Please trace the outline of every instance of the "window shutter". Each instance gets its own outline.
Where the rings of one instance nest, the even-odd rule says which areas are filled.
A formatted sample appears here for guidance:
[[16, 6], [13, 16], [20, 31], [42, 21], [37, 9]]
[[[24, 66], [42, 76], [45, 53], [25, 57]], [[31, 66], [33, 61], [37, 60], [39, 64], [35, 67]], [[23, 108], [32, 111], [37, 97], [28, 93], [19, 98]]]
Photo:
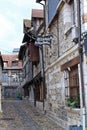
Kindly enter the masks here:
[[39, 61], [39, 48], [33, 44], [35, 43], [33, 42], [31, 43], [29, 43], [30, 56], [30, 61], [34, 64], [38, 63]]

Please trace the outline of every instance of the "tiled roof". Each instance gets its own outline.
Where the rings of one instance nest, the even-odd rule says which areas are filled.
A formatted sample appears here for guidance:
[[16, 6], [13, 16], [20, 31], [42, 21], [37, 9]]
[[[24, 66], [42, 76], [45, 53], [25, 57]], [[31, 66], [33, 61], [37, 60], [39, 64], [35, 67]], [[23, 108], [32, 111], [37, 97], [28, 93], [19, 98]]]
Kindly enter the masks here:
[[35, 18], [43, 18], [44, 16], [43, 10], [41, 9], [32, 9], [32, 17]]
[[18, 61], [18, 66], [16, 67], [21, 68], [22, 66], [22, 62], [18, 60], [18, 55], [14, 54], [9, 55], [3, 54], [2, 55], [3, 62], [7, 62], [8, 64], [7, 68], [8, 67], [12, 67], [12, 61]]
[[2, 54], [2, 57], [3, 61], [10, 61], [8, 60], [12, 61], [16, 60], [17, 57], [18, 59], [18, 55], [12, 54], [14, 55], [10, 55]]

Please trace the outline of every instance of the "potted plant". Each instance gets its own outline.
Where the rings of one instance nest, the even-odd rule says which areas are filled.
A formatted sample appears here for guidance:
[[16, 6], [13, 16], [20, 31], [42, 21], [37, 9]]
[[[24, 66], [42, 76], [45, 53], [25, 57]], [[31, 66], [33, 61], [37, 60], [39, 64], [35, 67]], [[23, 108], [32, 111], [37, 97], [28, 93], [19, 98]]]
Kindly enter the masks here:
[[17, 100], [22, 100], [22, 96], [21, 93], [18, 93], [16, 97]]
[[79, 108], [80, 106], [80, 101], [79, 97], [76, 98], [70, 97], [66, 99], [67, 103], [67, 105], [71, 108]]

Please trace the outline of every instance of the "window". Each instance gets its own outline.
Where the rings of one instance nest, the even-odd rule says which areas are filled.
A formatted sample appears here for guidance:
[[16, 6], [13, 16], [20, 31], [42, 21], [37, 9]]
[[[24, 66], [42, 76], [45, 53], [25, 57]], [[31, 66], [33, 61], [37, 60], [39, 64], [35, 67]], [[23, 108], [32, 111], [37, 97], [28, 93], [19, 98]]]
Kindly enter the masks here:
[[14, 67], [18, 66], [18, 61], [12, 61], [12, 67]]
[[8, 82], [8, 75], [5, 71], [5, 74], [3, 71], [2, 76], [2, 81], [4, 82]]
[[65, 81], [64, 79], [65, 83], [65, 94], [68, 105], [69, 106], [71, 106], [73, 103], [73, 107], [80, 107], [79, 91], [79, 84], [78, 69], [78, 65], [74, 65], [76, 66], [70, 67], [66, 70], [64, 74], [64, 77]]
[[78, 68], [79, 67], [75, 66], [71, 68], [71, 71], [69, 71], [69, 88], [70, 96], [74, 98], [78, 98], [77, 97], [79, 94], [79, 83], [78, 72]]
[[64, 73], [64, 79], [65, 91], [65, 97], [68, 97], [69, 95], [69, 77], [67, 69]]
[[8, 67], [8, 61], [4, 61], [4, 67]]
[[73, 105], [73, 107], [80, 107], [80, 100], [79, 93], [80, 95], [79, 90], [79, 76], [78, 72], [79, 74], [78, 69], [78, 65], [80, 62], [80, 57], [78, 56], [73, 59], [61, 65], [61, 71], [64, 71], [64, 79], [65, 83], [64, 81], [65, 89], [65, 93], [66, 101], [68, 102], [65, 102], [70, 104], [66, 104], [69, 106]]

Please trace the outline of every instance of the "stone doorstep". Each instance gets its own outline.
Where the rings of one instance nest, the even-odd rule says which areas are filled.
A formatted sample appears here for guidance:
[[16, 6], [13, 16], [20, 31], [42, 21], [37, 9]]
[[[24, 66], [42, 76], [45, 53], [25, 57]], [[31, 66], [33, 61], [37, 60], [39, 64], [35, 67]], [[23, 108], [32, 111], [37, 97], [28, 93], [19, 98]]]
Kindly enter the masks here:
[[[49, 112], [47, 115], [47, 117], [59, 126], [60, 128], [60, 130], [66, 130], [64, 129], [67, 128], [62, 126], [61, 128], [61, 126], [58, 122], [58, 119], [55, 117], [54, 117], [53, 113]], [[60, 120], [60, 119], [59, 118], [59, 120]]]

